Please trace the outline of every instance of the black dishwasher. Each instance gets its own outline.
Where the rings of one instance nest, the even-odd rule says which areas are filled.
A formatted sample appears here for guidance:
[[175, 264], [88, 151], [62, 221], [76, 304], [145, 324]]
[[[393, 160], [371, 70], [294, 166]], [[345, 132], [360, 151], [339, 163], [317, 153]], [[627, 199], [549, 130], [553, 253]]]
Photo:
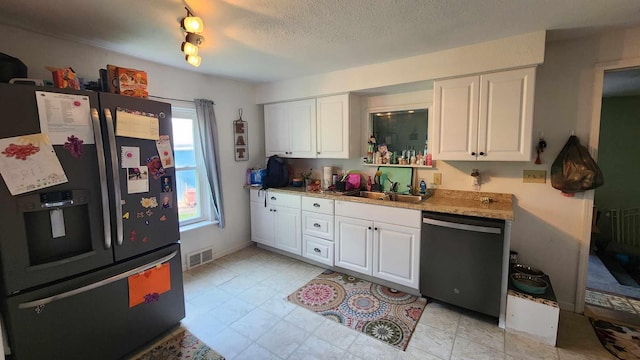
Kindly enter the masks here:
[[420, 291], [423, 296], [496, 317], [500, 315], [500, 298], [502, 279], [504, 231], [505, 224], [503, 220], [430, 212], [423, 212], [421, 239], [420, 278]]

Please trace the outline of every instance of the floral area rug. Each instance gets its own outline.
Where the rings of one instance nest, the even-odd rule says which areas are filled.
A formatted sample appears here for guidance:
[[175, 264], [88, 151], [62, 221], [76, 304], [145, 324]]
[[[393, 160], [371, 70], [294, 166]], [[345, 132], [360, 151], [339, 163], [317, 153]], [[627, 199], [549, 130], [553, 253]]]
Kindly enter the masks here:
[[406, 348], [417, 323], [427, 303], [425, 298], [412, 295], [341, 273], [327, 270], [287, 297], [288, 301], [308, 309], [351, 328], [364, 333], [402, 350]]
[[169, 335], [157, 342], [157, 344], [152, 345], [141, 353], [129, 359], [131, 360], [224, 360], [225, 358], [213, 350], [184, 328], [180, 327]]
[[632, 327], [617, 324], [602, 320], [590, 318], [591, 323], [602, 345], [611, 353], [619, 359], [630, 360], [640, 359], [640, 330]]

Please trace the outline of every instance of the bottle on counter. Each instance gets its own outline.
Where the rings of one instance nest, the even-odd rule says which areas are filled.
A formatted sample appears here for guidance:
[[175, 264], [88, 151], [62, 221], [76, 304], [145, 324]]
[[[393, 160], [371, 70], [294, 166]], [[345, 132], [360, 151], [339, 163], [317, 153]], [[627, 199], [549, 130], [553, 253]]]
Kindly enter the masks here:
[[424, 179], [421, 179], [419, 186], [419, 191], [421, 195], [424, 195], [426, 192], [427, 188], [426, 181], [425, 183]]
[[370, 175], [368, 178], [366, 187], [367, 191], [371, 191], [372, 187], [372, 180]]
[[426, 158], [426, 166], [432, 166], [432, 157], [431, 153], [427, 153]]

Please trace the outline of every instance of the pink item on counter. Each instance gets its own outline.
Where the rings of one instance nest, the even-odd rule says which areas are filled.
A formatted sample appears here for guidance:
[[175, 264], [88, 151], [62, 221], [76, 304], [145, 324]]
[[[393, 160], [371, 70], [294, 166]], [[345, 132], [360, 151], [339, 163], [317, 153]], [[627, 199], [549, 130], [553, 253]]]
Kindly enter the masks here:
[[348, 174], [345, 180], [346, 183], [345, 188], [346, 191], [353, 190], [358, 190], [360, 187], [361, 181], [360, 174]]

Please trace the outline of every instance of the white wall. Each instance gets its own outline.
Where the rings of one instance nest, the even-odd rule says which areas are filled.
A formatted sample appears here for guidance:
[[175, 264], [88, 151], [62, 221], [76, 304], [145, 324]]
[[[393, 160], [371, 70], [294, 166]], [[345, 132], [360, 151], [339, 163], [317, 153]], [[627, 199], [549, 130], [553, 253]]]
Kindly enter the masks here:
[[[222, 186], [226, 224], [225, 228], [221, 229], [216, 225], [210, 225], [181, 232], [182, 254], [213, 246], [215, 258], [250, 244], [250, 230], [248, 199], [248, 191], [241, 187], [245, 182], [246, 168], [264, 163], [264, 133], [262, 107], [255, 106], [254, 89], [252, 84], [204, 75], [137, 59], [102, 49], [6, 27], [0, 25], [0, 51], [20, 59], [28, 66], [29, 77], [51, 79], [51, 75], [44, 66], [64, 67], [69, 66], [87, 80], [96, 80], [99, 76], [99, 70], [108, 64], [145, 70], [148, 74], [150, 95], [164, 97], [191, 100], [197, 98], [211, 99], [216, 103], [215, 110], [220, 138], [219, 147], [220, 153]], [[232, 122], [238, 118], [238, 108], [243, 108], [243, 119], [248, 122], [249, 140], [249, 161], [241, 162], [234, 162]]]
[[266, 103], [296, 99], [383, 87], [393, 85], [418, 82], [460, 75], [494, 71], [500, 69], [530, 66], [541, 63], [544, 59], [545, 31], [540, 31], [442, 51], [434, 53], [415, 56], [393, 61], [358, 67], [327, 73], [260, 85], [257, 89], [257, 103]]

